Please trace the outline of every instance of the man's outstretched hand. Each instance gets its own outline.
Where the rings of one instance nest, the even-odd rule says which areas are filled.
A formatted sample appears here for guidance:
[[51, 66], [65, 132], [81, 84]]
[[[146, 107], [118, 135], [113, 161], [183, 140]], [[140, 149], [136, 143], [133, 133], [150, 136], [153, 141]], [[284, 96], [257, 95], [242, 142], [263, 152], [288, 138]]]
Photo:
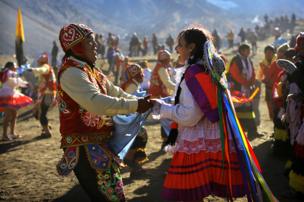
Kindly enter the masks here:
[[139, 113], [143, 113], [147, 111], [148, 110], [153, 107], [154, 101], [152, 100], [150, 100], [151, 95], [149, 95], [143, 98], [138, 99], [138, 105], [137, 112]]

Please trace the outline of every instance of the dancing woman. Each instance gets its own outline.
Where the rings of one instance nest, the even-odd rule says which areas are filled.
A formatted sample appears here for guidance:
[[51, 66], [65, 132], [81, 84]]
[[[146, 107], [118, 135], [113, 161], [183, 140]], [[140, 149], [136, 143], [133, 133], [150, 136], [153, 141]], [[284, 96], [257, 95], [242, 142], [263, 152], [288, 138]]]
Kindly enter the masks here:
[[[19, 87], [26, 87], [27, 82], [18, 77], [16, 64], [12, 62], [7, 62], [4, 68], [1, 73], [1, 82], [4, 84], [0, 90], [0, 111], [4, 111], [3, 128], [3, 140], [10, 140], [15, 139], [19, 137], [15, 132], [16, 119], [17, 115], [17, 110], [22, 107], [32, 104], [32, 99], [29, 97], [21, 93], [16, 89]], [[10, 125], [10, 134], [7, 133], [7, 130]]]
[[[172, 105], [159, 101], [159, 110], [161, 118], [168, 118], [175, 122], [172, 126], [168, 140], [171, 146], [168, 150], [174, 153], [164, 184], [162, 195], [165, 200], [170, 201], [201, 201], [209, 195], [213, 195], [231, 200], [235, 198], [247, 196], [248, 201], [257, 201], [261, 200], [259, 193], [261, 186], [263, 191], [271, 202], [275, 200], [258, 170], [258, 164], [255, 160], [254, 155], [248, 142], [241, 129], [235, 113], [223, 74], [224, 70], [224, 63], [216, 53], [212, 45], [210, 36], [206, 30], [199, 28], [190, 28], [181, 32], [177, 37], [178, 44], [176, 48], [181, 57], [187, 59], [187, 64], [177, 89], [175, 99], [175, 104]], [[154, 113], [157, 113], [157, 103], [154, 109]]]

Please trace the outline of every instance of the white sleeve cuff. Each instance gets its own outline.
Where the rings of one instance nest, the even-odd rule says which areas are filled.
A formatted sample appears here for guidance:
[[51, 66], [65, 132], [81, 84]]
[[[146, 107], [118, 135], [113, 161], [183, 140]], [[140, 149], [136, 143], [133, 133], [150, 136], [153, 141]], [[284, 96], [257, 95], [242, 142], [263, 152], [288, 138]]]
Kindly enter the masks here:
[[174, 107], [174, 105], [170, 105], [165, 103], [163, 104], [161, 104], [160, 113], [160, 117], [161, 119], [165, 118], [170, 119], [172, 120], [172, 116]]

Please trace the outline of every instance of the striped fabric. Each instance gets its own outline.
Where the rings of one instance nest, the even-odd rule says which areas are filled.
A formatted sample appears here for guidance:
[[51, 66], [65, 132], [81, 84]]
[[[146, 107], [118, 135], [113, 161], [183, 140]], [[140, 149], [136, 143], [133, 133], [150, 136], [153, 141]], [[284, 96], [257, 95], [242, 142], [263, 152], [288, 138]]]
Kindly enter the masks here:
[[230, 168], [227, 163], [222, 161], [223, 157], [221, 151], [217, 152], [212, 152], [202, 151], [195, 154], [188, 154], [181, 152], [176, 152], [171, 163], [168, 173], [165, 179], [164, 186], [162, 193], [163, 198], [169, 201], [193, 201], [200, 200], [209, 195], [215, 195], [221, 197], [227, 197], [229, 187], [228, 184], [228, 171], [232, 177], [231, 181], [232, 185], [232, 197], [243, 197], [246, 193], [245, 187], [243, 184], [243, 179], [236, 153], [231, 153], [230, 158]]

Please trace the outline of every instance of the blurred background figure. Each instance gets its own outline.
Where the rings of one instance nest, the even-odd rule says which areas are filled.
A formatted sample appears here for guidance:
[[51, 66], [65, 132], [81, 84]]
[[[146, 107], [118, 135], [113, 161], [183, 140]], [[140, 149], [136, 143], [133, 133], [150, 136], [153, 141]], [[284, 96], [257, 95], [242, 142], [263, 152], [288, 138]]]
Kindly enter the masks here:
[[53, 40], [53, 46], [51, 52], [51, 65], [54, 69], [55, 73], [56, 76], [58, 71], [57, 62], [58, 50], [59, 50], [57, 45], [55, 40], [54, 42]]
[[150, 86], [150, 81], [152, 73], [149, 67], [149, 64], [147, 60], [144, 61], [140, 63], [140, 64], [143, 69], [143, 76], [144, 74], [143, 82], [141, 84], [141, 89], [142, 91], [146, 91], [147, 92], [149, 90]]
[[[239, 46], [238, 50], [238, 54], [231, 59], [229, 70], [228, 77], [231, 83], [231, 91], [232, 95], [235, 94], [239, 94], [248, 98], [250, 97], [253, 91], [255, 91], [255, 87], [254, 85], [256, 81], [255, 77], [255, 73], [253, 63], [249, 56], [251, 51], [248, 44], [244, 43]], [[257, 125], [255, 121], [255, 115], [252, 102], [241, 104], [235, 106], [236, 108], [237, 115], [239, 119], [242, 126], [247, 133], [249, 139], [256, 138], [258, 134], [257, 131]]]
[[170, 53], [172, 53], [173, 52], [174, 40], [172, 36], [171, 35], [170, 33], [168, 37], [166, 40], [166, 44], [169, 49]]
[[264, 57], [263, 61], [260, 62], [260, 65], [257, 74], [257, 79], [263, 83], [265, 84], [265, 93], [266, 91], [265, 99], [267, 104], [269, 117], [272, 121], [273, 117], [273, 112], [272, 105], [273, 107], [272, 98], [272, 89], [274, 82], [274, 80], [277, 76], [277, 72], [270, 72], [270, 66], [275, 60], [275, 49], [273, 46], [269, 45], [264, 48]]
[[35, 74], [35, 76], [39, 78], [38, 91], [38, 97], [36, 101], [35, 100], [35, 105], [34, 116], [38, 119], [39, 119], [42, 130], [40, 137], [43, 138], [48, 138], [52, 136], [51, 130], [51, 126], [49, 125], [49, 121], [47, 117], [47, 114], [50, 108], [55, 105], [56, 101], [56, 94], [57, 86], [55, 74], [53, 68], [48, 62], [48, 54], [46, 53], [42, 53], [38, 59], [37, 61], [38, 65], [38, 67], [33, 68], [29, 69]]
[[172, 93], [175, 89], [175, 85], [171, 80], [170, 75], [168, 70], [170, 66], [171, 54], [166, 50], [160, 50], [158, 53], [156, 65], [152, 71], [152, 72], [149, 91], [148, 91], [152, 98], [157, 98], [166, 97], [170, 95], [172, 95]]
[[153, 33], [152, 35], [152, 39], [151, 43], [152, 41], [152, 45], [154, 56], [156, 54], [159, 48], [158, 38], [157, 37], [155, 33]]
[[215, 47], [217, 51], [219, 51], [221, 47], [221, 39], [216, 29], [214, 29], [213, 33], [212, 31], [213, 42]]
[[232, 48], [234, 44], [234, 34], [232, 30], [230, 30], [227, 34], [226, 36], [228, 44], [228, 48]]
[[[26, 96], [16, 90], [19, 87], [26, 87], [27, 82], [18, 77], [17, 71], [17, 67], [15, 63], [11, 62], [7, 62], [4, 67], [0, 74], [0, 80], [3, 85], [0, 89], [0, 112], [2, 111], [4, 112], [3, 127], [3, 132], [2, 141], [6, 141], [19, 138], [20, 137], [15, 130], [17, 114], [17, 110], [21, 108], [31, 104], [32, 100], [30, 97]], [[8, 133], [8, 128], [10, 129], [10, 133]]]

